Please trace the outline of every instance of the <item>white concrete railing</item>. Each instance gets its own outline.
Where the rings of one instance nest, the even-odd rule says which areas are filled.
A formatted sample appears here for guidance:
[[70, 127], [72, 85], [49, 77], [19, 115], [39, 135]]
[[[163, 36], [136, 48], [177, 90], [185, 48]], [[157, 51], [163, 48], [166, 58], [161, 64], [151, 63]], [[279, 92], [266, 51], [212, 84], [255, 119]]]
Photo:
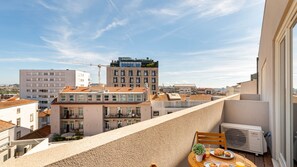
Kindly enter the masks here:
[[19, 158], [15, 160], [8, 161], [3, 165], [12, 166], [55, 166], [114, 166], [118, 167], [149, 166], [153, 163], [159, 167], [168, 166], [182, 166], [187, 165], [187, 156], [190, 151], [194, 141], [195, 131], [217, 131], [219, 126], [223, 119], [224, 100], [239, 100], [239, 94], [213, 101], [167, 115], [142, 122], [104, 133], [70, 143], [59, 146], [43, 151]]

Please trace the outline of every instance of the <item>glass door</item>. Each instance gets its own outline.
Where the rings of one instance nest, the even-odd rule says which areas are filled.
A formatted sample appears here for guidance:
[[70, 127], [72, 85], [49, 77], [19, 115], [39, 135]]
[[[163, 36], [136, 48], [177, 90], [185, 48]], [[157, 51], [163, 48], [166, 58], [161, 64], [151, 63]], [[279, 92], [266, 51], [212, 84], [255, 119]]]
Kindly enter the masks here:
[[291, 98], [292, 106], [292, 111], [291, 115], [292, 119], [291, 118], [292, 123], [291, 134], [291, 144], [293, 149], [291, 152], [293, 161], [294, 167], [297, 167], [297, 26], [295, 29], [295, 26], [292, 30], [292, 65], [291, 63], [292, 69], [292, 92], [292, 100]]
[[287, 88], [286, 71], [286, 36], [281, 40], [280, 45], [280, 89], [280, 111], [279, 115], [280, 127], [280, 161], [283, 165], [280, 166], [285, 166], [286, 162], [286, 156], [287, 158], [286, 152], [287, 154], [286, 145], [286, 117], [287, 107], [286, 102], [287, 104], [286, 95], [287, 91], [286, 86]]

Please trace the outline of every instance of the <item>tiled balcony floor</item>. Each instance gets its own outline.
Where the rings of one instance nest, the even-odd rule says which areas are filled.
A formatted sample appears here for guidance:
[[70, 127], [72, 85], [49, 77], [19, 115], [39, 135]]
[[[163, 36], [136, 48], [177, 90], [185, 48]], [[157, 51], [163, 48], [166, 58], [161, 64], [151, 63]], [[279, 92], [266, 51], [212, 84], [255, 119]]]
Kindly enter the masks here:
[[248, 159], [254, 163], [257, 167], [271, 167], [273, 166], [271, 158], [272, 158], [271, 155], [270, 151], [268, 149], [268, 152], [263, 155], [258, 155], [257, 157], [254, 153], [242, 152], [244, 151], [231, 150], [234, 152], [238, 154], [243, 155]]

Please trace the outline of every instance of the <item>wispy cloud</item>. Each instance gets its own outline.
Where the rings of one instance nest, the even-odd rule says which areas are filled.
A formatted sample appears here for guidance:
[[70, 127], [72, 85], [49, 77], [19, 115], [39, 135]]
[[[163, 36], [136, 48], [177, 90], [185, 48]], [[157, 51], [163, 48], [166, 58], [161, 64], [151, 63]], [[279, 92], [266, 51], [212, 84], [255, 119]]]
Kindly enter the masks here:
[[103, 33], [115, 28], [119, 26], [123, 26], [127, 24], [128, 22], [128, 20], [127, 19], [117, 20], [117, 19], [115, 20], [111, 23], [107, 25], [107, 26], [103, 28], [98, 30], [93, 38], [94, 39], [96, 39], [100, 37]]
[[62, 4], [61, 1], [57, 0], [53, 0], [50, 4], [48, 1], [43, 0], [39, 0], [36, 2], [45, 8], [49, 10], [55, 11], [58, 12], [65, 12], [75, 14], [79, 14], [81, 13], [88, 8], [89, 8], [92, 3], [92, 0], [86, 0], [82, 1], [78, 0], [64, 0]]
[[150, 9], [145, 12], [147, 12], [154, 15], [159, 16], [178, 16], [180, 15], [179, 11], [171, 9], [165, 8], [161, 8], [163, 9]]
[[32, 57], [20, 57], [18, 58], [14, 57], [11, 57], [7, 58], [0, 58], [0, 62], [39, 62], [44, 61], [43, 59]]
[[240, 10], [243, 6], [246, 0], [214, 0], [210, 1], [204, 0], [181, 0], [176, 3], [172, 3], [171, 7], [162, 8], [148, 9], [146, 12], [153, 14], [157, 16], [171, 16], [175, 17], [172, 19], [177, 20], [190, 15], [196, 18], [200, 18], [203, 17], [208, 18], [212, 18], [219, 17], [227, 15], [232, 14]]

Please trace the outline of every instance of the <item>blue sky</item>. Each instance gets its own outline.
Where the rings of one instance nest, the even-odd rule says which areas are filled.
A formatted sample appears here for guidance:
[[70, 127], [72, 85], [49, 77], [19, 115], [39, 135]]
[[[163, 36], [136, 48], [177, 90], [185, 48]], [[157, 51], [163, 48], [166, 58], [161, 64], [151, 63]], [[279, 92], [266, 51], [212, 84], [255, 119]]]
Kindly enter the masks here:
[[[256, 72], [256, 59], [258, 51], [264, 5], [264, 0], [173, 0], [169, 1], [151, 0], [133, 0], [127, 1], [117, 0], [31, 0], [24, 1], [10, 0], [0, 5], [0, 84], [19, 83], [19, 69], [76, 69], [91, 72], [92, 82], [97, 82], [97, 68], [87, 64], [106, 64], [120, 56], [126, 56], [138, 58], [144, 58], [149, 57], [159, 61], [159, 83], [166, 85], [177, 83], [194, 83], [199, 87], [222, 87], [233, 85], [239, 82], [249, 80], [251, 74]], [[103, 82], [105, 82], [105, 69], [101, 72]]]

